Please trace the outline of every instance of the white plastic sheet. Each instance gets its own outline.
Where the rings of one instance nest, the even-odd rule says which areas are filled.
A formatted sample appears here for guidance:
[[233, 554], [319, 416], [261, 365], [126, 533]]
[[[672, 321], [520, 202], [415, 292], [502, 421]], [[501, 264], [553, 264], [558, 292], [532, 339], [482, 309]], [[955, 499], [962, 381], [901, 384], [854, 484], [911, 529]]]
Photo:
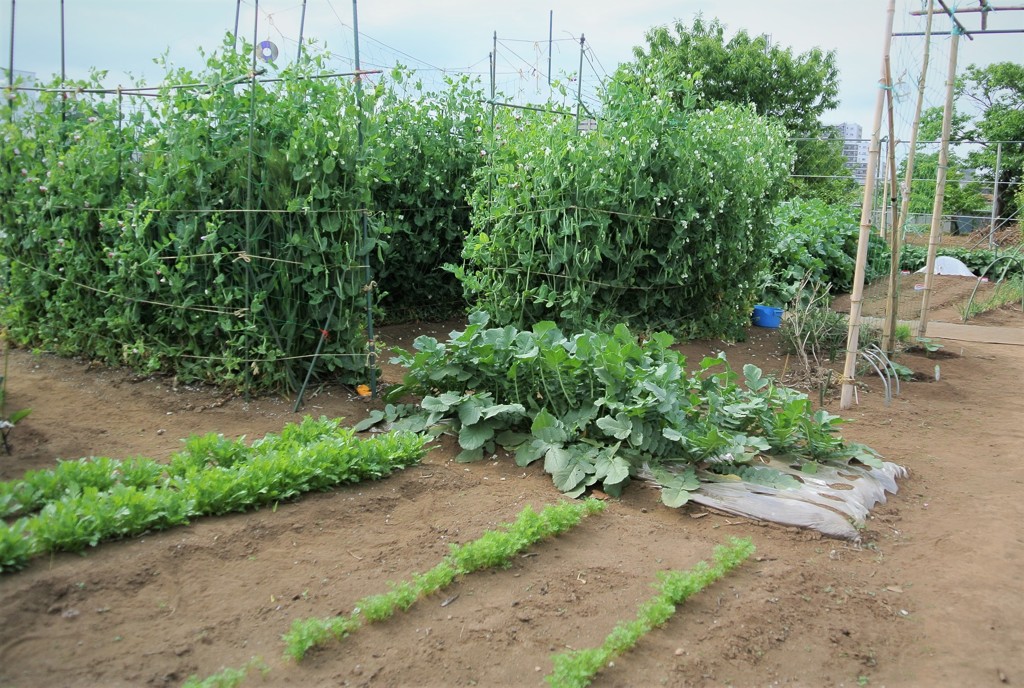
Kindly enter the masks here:
[[[938, 256], [935, 261], [933, 274], [938, 275], [968, 276], [975, 277], [974, 273], [960, 260], [949, 256]], [[922, 274], [926, 272], [926, 266], [916, 272]]]

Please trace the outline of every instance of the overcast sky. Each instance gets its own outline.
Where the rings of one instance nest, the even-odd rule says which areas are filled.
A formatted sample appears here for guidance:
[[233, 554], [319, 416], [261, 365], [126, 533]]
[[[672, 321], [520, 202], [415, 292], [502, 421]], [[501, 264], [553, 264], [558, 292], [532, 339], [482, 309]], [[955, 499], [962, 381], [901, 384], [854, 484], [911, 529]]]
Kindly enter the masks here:
[[[721, 19], [732, 33], [742, 28], [753, 34], [768, 33], [774, 42], [802, 52], [815, 47], [837, 51], [841, 102], [838, 110], [825, 116], [828, 122], [852, 121], [870, 128], [880, 68], [887, 0], [632, 0], [522, 0], [504, 4], [478, 0], [359, 0], [360, 51], [364, 66], [389, 66], [398, 61], [420, 70], [425, 79], [437, 79], [442, 70], [478, 72], [485, 80], [494, 32], [498, 33], [499, 88], [519, 98], [541, 100], [545, 97], [549, 11], [553, 10], [553, 73], [576, 72], [579, 62], [579, 37], [587, 37], [583, 79], [588, 88], [630, 56], [633, 46], [642, 45], [646, 29], [680, 19], [688, 24], [697, 12]], [[72, 78], [85, 76], [92, 67], [108, 70], [107, 85], [129, 84], [132, 76], [153, 83], [163, 75], [151, 60], [166, 50], [175, 66], [198, 67], [198, 47], [214, 49], [235, 23], [236, 0], [64, 0], [67, 74]], [[14, 67], [44, 78], [60, 72], [60, 0], [0, 0], [0, 66], [7, 67], [10, 44], [11, 6], [15, 7]], [[351, 0], [307, 0], [305, 35], [326, 45], [336, 56], [337, 68], [351, 69], [353, 8]], [[261, 0], [256, 37], [274, 42], [280, 50], [279, 62], [295, 58], [303, 0]], [[899, 119], [911, 119], [923, 45], [920, 39], [896, 38], [892, 47], [893, 72], [897, 85]], [[981, 64], [1024, 57], [1024, 35], [988, 35], [961, 41], [960, 65]], [[935, 39], [927, 104], [940, 104], [948, 58], [949, 37]], [[924, 20], [910, 17], [908, 11], [922, 8], [923, 0], [897, 0], [896, 31], [922, 30]], [[251, 40], [254, 32], [255, 0], [241, 3], [239, 34]], [[1024, 13], [1003, 12], [989, 18], [989, 28], [1024, 28]], [[978, 15], [962, 17], [969, 30], [979, 26]], [[949, 30], [949, 20], [938, 18], [935, 30]]]

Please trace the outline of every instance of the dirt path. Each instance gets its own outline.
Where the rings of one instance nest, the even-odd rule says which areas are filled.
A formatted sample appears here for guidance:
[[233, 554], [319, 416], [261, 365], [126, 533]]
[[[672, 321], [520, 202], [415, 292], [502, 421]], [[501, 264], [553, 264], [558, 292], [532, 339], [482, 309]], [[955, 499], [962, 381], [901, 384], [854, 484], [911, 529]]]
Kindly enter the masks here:
[[[472, 465], [455, 464], [450, 443], [431, 452], [422, 465], [387, 480], [315, 495], [273, 510], [199, 520], [192, 526], [99, 547], [87, 553], [37, 560], [24, 572], [0, 577], [0, 686], [164, 686], [261, 657], [272, 669], [264, 679], [254, 675], [245, 685], [352, 686], [541, 686], [553, 652], [598, 644], [617, 622], [632, 616], [661, 569], [690, 567], [731, 536], [750, 536], [758, 548], [756, 558], [682, 607], [676, 617], [601, 675], [596, 686], [857, 686], [990, 686], [1024, 684], [1024, 534], [1024, 463], [1023, 347], [947, 342], [948, 358], [900, 357], [903, 364], [930, 375], [940, 365], [940, 381], [906, 384], [902, 395], [886, 407], [877, 382], [867, 382], [844, 435], [871, 445], [912, 472], [899, 493], [876, 511], [861, 547], [687, 507], [676, 511], [661, 507], [657, 491], [635, 484], [605, 511], [562, 537], [536, 547], [506, 570], [470, 575], [441, 596], [315, 653], [299, 665], [281, 659], [280, 636], [295, 618], [348, 612], [356, 599], [435, 564], [451, 542], [464, 542], [513, 517], [526, 503], [538, 507], [562, 499], [538, 465], [521, 470], [505, 455]], [[171, 389], [168, 380], [144, 380], [75, 362], [15, 351], [9, 367], [9, 408], [32, 407], [34, 412], [12, 435], [16, 455], [0, 458], [0, 479], [64, 458], [91, 455], [167, 457], [189, 433], [212, 431], [256, 437], [297, 419], [287, 401], [228, 399], [209, 390]], [[722, 346], [736, 366], [751, 360], [778, 374], [786, 364], [774, 333], [756, 329], [744, 345], [689, 344], [691, 361]], [[367, 405], [345, 389], [330, 389], [313, 398], [305, 412], [358, 419]], [[408, 343], [420, 327], [384, 330], [389, 343]]]

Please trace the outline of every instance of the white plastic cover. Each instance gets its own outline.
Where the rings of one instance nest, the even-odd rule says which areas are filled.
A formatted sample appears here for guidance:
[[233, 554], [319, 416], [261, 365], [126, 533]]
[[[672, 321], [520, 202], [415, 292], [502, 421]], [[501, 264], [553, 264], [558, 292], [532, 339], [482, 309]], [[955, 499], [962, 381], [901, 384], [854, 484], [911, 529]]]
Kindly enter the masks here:
[[[969, 276], [973, 277], [975, 276], [965, 264], [958, 259], [948, 256], [937, 256], [935, 262], [933, 274], [938, 275]], [[925, 273], [927, 267], [922, 267], [917, 273]]]

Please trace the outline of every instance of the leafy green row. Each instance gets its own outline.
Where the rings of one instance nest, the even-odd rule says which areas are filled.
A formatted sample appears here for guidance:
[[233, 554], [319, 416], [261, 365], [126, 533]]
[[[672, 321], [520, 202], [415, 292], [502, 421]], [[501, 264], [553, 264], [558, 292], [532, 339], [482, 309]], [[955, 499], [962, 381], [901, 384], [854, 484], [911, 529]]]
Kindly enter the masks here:
[[165, 477], [166, 466], [145, 458], [135, 458], [120, 460], [104, 457], [92, 457], [71, 461], [60, 461], [55, 468], [29, 471], [20, 479], [0, 483], [0, 516], [5, 518], [37, 510], [48, 502], [55, 500], [66, 494], [90, 487], [102, 490], [109, 489], [118, 483], [135, 487], [143, 487], [157, 483]]
[[0, 517], [4, 518], [36, 511], [46, 504], [66, 496], [74, 496], [91, 487], [103, 493], [118, 485], [142, 488], [160, 485], [171, 477], [177, 477], [209, 467], [230, 467], [239, 462], [250, 461], [256, 457], [289, 450], [338, 433], [338, 421], [325, 418], [317, 420], [307, 417], [300, 423], [286, 425], [279, 435], [270, 434], [247, 445], [244, 437], [229, 439], [214, 433], [189, 437], [183, 449], [172, 456], [167, 465], [142, 457], [121, 460], [104, 457], [92, 457], [69, 461], [59, 461], [55, 468], [29, 471], [20, 479], [0, 483]]
[[77, 551], [108, 539], [133, 536], [151, 530], [159, 530], [186, 523], [194, 516], [228, 513], [289, 499], [309, 491], [329, 489], [337, 485], [384, 477], [394, 471], [418, 462], [423, 452], [425, 438], [407, 433], [391, 433], [360, 441], [347, 428], [307, 444], [293, 443], [268, 452], [255, 449], [253, 457], [230, 466], [194, 467], [170, 478], [162, 484], [139, 487], [117, 483], [105, 492], [91, 486], [48, 503], [38, 514], [0, 525], [0, 572], [22, 569], [30, 557], [44, 552]]
[[381, 420], [398, 421], [397, 427], [419, 432], [449, 430], [459, 435], [460, 461], [476, 461], [500, 446], [513, 450], [521, 467], [541, 459], [558, 488], [575, 497], [597, 484], [616, 496], [631, 479], [649, 468], [665, 489], [662, 498], [668, 506], [681, 506], [699, 485], [695, 470], [714, 466], [718, 473], [732, 473], [754, 462], [759, 453], [785, 455], [800, 467], [827, 461], [846, 463], [854, 459], [873, 465], [881, 464], [874, 452], [861, 445], [844, 441], [836, 432], [842, 419], [823, 410], [815, 410], [806, 394], [778, 385], [753, 364], [744, 366], [742, 376], [731, 369], [723, 355], [705, 358], [688, 373], [685, 357], [669, 347], [675, 342], [667, 333], [654, 333], [642, 343], [621, 324], [610, 334], [587, 331], [567, 338], [550, 322], [536, 323], [530, 332], [511, 327], [487, 328], [488, 315], [476, 312], [464, 332], [454, 332], [445, 344], [424, 336], [414, 341], [415, 354], [403, 353], [392, 360], [408, 368], [402, 385], [387, 394], [391, 402], [410, 392], [424, 396], [419, 406], [389, 404], [355, 427], [361, 429]]
[[557, 535], [576, 525], [584, 516], [600, 513], [605, 508], [603, 503], [592, 498], [580, 503], [562, 503], [546, 507], [538, 514], [528, 506], [523, 509], [513, 523], [504, 525], [502, 530], [488, 531], [477, 540], [461, 545], [452, 545], [450, 553], [435, 567], [423, 574], [414, 574], [412, 580], [392, 585], [389, 592], [366, 597], [358, 601], [350, 615], [296, 620], [283, 638], [287, 645], [286, 655], [300, 661], [311, 648], [325, 643], [332, 638], [343, 639], [362, 625], [364, 621], [375, 622], [389, 618], [397, 612], [406, 610], [419, 599], [430, 595], [449, 585], [457, 576], [492, 567], [507, 566], [514, 555], [540, 540]]
[[670, 571], [659, 574], [658, 594], [641, 605], [634, 620], [618, 624], [599, 647], [577, 650], [552, 656], [554, 671], [544, 679], [554, 688], [583, 688], [591, 683], [593, 679], [611, 660], [633, 648], [645, 634], [667, 622], [674, 614], [681, 603], [721, 578], [744, 562], [755, 550], [751, 540], [733, 538], [729, 546], [716, 546], [713, 565], [701, 561], [689, 572]]

